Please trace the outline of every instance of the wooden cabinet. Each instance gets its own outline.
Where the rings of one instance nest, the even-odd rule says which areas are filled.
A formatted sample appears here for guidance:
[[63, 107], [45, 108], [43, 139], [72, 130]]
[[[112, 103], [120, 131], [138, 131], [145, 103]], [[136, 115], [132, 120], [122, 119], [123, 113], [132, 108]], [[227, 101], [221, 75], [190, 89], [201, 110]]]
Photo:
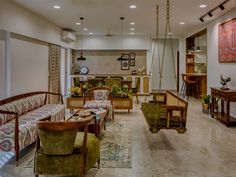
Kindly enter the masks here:
[[[230, 115], [230, 103], [232, 102], [236, 102], [236, 90], [223, 90], [219, 88], [211, 88], [212, 101], [211, 112], [212, 117], [216, 117], [219, 120], [226, 124], [226, 126], [229, 126], [236, 125], [236, 118]], [[220, 101], [221, 110], [219, 112], [218, 107], [218, 101]], [[225, 105], [226, 103], [226, 106]], [[226, 108], [226, 111], [225, 109]]]
[[194, 54], [186, 54], [186, 73], [194, 73]]

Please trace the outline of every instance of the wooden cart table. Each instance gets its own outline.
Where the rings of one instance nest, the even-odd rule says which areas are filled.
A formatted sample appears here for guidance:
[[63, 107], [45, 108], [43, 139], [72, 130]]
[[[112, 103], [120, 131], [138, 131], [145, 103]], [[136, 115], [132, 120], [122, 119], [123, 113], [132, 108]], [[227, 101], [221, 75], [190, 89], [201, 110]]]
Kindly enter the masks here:
[[80, 116], [82, 112], [87, 113], [89, 114], [85, 116], [88, 116], [92, 114], [96, 115], [94, 117], [94, 121], [89, 124], [88, 126], [89, 132], [94, 133], [98, 136], [100, 136], [102, 132], [103, 127], [105, 131], [106, 127], [106, 123], [108, 112], [108, 110], [104, 109], [82, 109], [77, 111], [68, 119], [66, 120], [68, 121], [72, 121], [82, 119], [84, 118]]

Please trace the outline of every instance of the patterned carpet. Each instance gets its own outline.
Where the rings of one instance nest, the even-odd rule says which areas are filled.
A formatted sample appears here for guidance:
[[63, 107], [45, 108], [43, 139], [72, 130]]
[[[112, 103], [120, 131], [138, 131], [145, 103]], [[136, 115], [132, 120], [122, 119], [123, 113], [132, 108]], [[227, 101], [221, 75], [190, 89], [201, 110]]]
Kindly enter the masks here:
[[[101, 143], [101, 167], [104, 168], [131, 168], [132, 150], [132, 126], [131, 121], [121, 121], [119, 122], [107, 122], [106, 130], [104, 132], [103, 130], [103, 135]], [[26, 168], [33, 168], [33, 159], [32, 159], [23, 167]]]

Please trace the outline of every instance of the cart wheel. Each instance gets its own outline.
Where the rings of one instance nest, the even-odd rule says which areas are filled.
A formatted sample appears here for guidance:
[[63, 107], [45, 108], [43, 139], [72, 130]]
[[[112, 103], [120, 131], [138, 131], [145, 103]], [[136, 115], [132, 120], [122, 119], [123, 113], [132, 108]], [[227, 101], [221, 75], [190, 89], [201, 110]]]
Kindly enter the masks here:
[[186, 132], [186, 128], [184, 127], [180, 127], [182, 128], [178, 128], [176, 129], [179, 134], [184, 134]]
[[151, 127], [150, 130], [152, 133], [158, 133], [159, 130], [161, 130], [156, 127]]

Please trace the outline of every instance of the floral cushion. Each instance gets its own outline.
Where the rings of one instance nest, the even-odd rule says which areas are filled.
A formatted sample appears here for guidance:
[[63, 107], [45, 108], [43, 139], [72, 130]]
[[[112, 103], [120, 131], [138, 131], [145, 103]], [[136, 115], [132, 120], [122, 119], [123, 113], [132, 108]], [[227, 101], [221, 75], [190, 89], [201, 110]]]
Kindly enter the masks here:
[[109, 97], [110, 91], [108, 90], [95, 90], [93, 91], [94, 95], [94, 99], [97, 100], [107, 100]]
[[[51, 115], [51, 120], [54, 121], [59, 121], [63, 120], [65, 113], [65, 107], [64, 105], [56, 104], [49, 104], [38, 108], [19, 117], [19, 142], [20, 150], [29, 145], [35, 142], [37, 133], [36, 130], [36, 125], [37, 121], [48, 116], [49, 115]], [[9, 122], [0, 126], [0, 150], [6, 151], [10, 151], [13, 150], [14, 146], [14, 140], [15, 132], [14, 134], [15, 126], [15, 120], [13, 120]]]

